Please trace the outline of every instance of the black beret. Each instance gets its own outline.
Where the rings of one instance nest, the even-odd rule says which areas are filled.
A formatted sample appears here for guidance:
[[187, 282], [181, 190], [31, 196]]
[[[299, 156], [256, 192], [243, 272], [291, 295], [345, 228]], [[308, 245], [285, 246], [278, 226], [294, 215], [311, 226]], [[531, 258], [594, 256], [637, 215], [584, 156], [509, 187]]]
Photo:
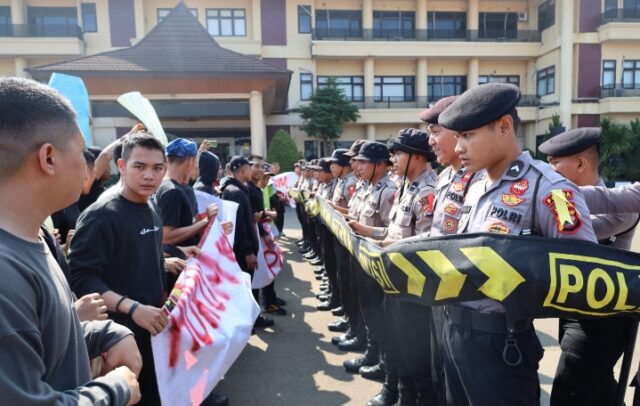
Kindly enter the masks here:
[[420, 113], [419, 118], [423, 121], [430, 124], [438, 124], [438, 119], [441, 113], [452, 104], [459, 96], [448, 96], [437, 101], [431, 108], [427, 109]]
[[344, 154], [350, 157], [353, 157], [359, 154], [361, 148], [366, 141], [362, 139], [359, 139], [354, 142], [351, 146], [349, 150]]
[[341, 149], [338, 149], [334, 150], [331, 158], [331, 162], [337, 164], [341, 166], [349, 166], [350, 164], [350, 157], [346, 155], [347, 149], [339, 148]]
[[389, 152], [400, 151], [425, 156], [429, 162], [435, 162], [435, 157], [428, 143], [428, 134], [425, 132], [418, 129], [410, 128], [400, 129], [397, 139], [389, 144], [388, 147]]
[[330, 158], [320, 158], [318, 162], [318, 168], [323, 172], [327, 173], [331, 173], [331, 168], [330, 170], [331, 162]]
[[585, 127], [571, 130], [558, 134], [543, 143], [538, 147], [539, 151], [547, 155], [560, 157], [573, 155], [581, 152], [598, 143], [602, 130], [600, 127]]
[[234, 156], [230, 161], [230, 169], [233, 173], [234, 172], [242, 166], [245, 165], [249, 165], [250, 163], [247, 159], [241, 156]]
[[374, 141], [370, 141], [363, 144], [360, 150], [359, 154], [352, 158], [355, 160], [360, 160], [369, 161], [375, 164], [386, 161], [389, 161], [390, 155], [387, 146], [383, 143]]
[[521, 94], [519, 88], [513, 84], [495, 83], [489, 83], [480, 85], [466, 91], [451, 105], [439, 116], [438, 123], [446, 128], [459, 132], [472, 130], [481, 127], [499, 119], [501, 117], [512, 112], [516, 107], [520, 99]]

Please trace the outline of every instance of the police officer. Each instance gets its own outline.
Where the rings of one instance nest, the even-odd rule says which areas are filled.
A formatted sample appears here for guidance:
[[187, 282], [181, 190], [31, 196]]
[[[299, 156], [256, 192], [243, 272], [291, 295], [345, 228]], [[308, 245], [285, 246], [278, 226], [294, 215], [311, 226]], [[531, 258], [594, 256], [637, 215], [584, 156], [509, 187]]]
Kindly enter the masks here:
[[[623, 352], [630, 337], [630, 331], [634, 321], [628, 316], [593, 319], [560, 319], [560, 346], [562, 350], [551, 394], [551, 405], [611, 405], [615, 403], [617, 383], [612, 369]], [[540, 145], [538, 150], [547, 155], [549, 163], [562, 175], [579, 186], [606, 186], [598, 174], [600, 127], [574, 129], [557, 135]], [[627, 250], [630, 248], [639, 215], [635, 213], [619, 214], [591, 215], [591, 219], [595, 233], [600, 243]]]
[[[361, 177], [369, 183], [363, 198], [363, 206], [356, 221], [350, 219], [349, 224], [356, 231], [361, 223], [363, 231], [385, 229], [389, 224], [389, 214], [391, 210], [397, 189], [395, 184], [389, 177], [388, 168], [390, 161], [390, 156], [386, 145], [379, 142], [368, 142], [362, 146], [360, 153], [353, 159], [361, 162]], [[375, 366], [388, 352], [388, 348], [390, 344], [386, 338], [388, 333], [385, 329], [384, 312], [383, 308], [384, 294], [380, 286], [361, 269], [358, 269], [357, 277], [359, 292], [359, 304], [367, 329], [367, 349], [363, 357], [345, 361], [344, 366], [347, 371], [354, 372], [359, 372], [361, 368]], [[367, 235], [375, 239], [381, 239], [385, 236], [383, 232], [375, 236], [373, 232]], [[385, 370], [379, 367], [373, 371], [379, 374], [382, 379], [385, 375]], [[379, 399], [374, 399], [370, 404], [378, 404]]]
[[632, 184], [609, 189], [603, 186], [586, 186], [581, 188], [591, 213], [595, 214], [606, 213], [619, 213], [640, 212], [640, 182], [636, 182]]
[[[460, 155], [462, 164], [471, 172], [486, 170], [486, 178], [469, 186], [458, 226], [458, 233], [491, 232], [516, 235], [521, 234], [537, 234], [552, 238], [567, 238], [596, 241], [583, 197], [579, 189], [556, 172], [548, 164], [533, 160], [527, 152], [523, 152], [516, 136], [518, 117], [516, 107], [520, 98], [520, 91], [515, 85], [490, 83], [470, 89], [461, 96], [439, 116], [439, 124], [458, 132], [456, 150]], [[444, 359], [447, 403], [457, 405], [539, 405], [540, 390], [537, 370], [543, 351], [533, 327], [532, 320], [512, 320], [507, 318], [503, 305], [489, 298], [445, 306]]]
[[[321, 221], [317, 221], [317, 232], [320, 248], [320, 255], [324, 265], [313, 270], [319, 280], [325, 273], [327, 276], [326, 288], [316, 295], [322, 301], [330, 301], [332, 293], [337, 290], [335, 276], [336, 272], [335, 257], [333, 254], [333, 237], [330, 231], [324, 225]], [[318, 162], [316, 174], [319, 186], [315, 193], [315, 197], [318, 197], [327, 200], [331, 198], [336, 181], [333, 177], [330, 168], [331, 163], [330, 158], [320, 158]]]
[[[434, 106], [420, 113], [420, 119], [428, 124], [429, 138], [429, 143], [439, 163], [445, 167], [440, 173], [438, 183], [435, 190], [436, 198], [434, 206], [433, 222], [428, 236], [438, 236], [456, 234], [458, 223], [462, 214], [462, 208], [465, 194], [471, 182], [481, 179], [483, 173], [476, 174], [466, 171], [463, 167], [459, 156], [455, 149], [457, 141], [455, 132], [438, 125], [439, 115], [456, 100], [458, 96], [451, 96], [439, 100]], [[444, 319], [444, 306], [432, 306], [433, 321], [431, 325], [431, 362], [434, 386], [440, 404], [445, 405], [444, 370], [442, 362], [442, 339]]]
[[[385, 383], [381, 392], [372, 401], [371, 405], [381, 405], [392, 404], [399, 398], [396, 381], [400, 380], [400, 396], [402, 404], [434, 404], [436, 400], [432, 380], [430, 362], [430, 330], [431, 311], [429, 307], [406, 302], [392, 300], [386, 298], [385, 308], [386, 320], [386, 328], [389, 333], [389, 353], [386, 357], [387, 363]], [[389, 147], [394, 171], [402, 180], [402, 186], [396, 194], [390, 213], [390, 221], [387, 228], [378, 228], [358, 226], [356, 231], [365, 236], [385, 237], [379, 245], [387, 245], [396, 241], [427, 232], [431, 228], [435, 198], [434, 190], [437, 184], [437, 175], [431, 170], [427, 170], [430, 164], [436, 160], [428, 144], [428, 135], [421, 130], [408, 128], [400, 130], [398, 137]], [[364, 367], [360, 370], [363, 375], [367, 371]], [[397, 367], [393, 365], [394, 359], [397, 363]]]

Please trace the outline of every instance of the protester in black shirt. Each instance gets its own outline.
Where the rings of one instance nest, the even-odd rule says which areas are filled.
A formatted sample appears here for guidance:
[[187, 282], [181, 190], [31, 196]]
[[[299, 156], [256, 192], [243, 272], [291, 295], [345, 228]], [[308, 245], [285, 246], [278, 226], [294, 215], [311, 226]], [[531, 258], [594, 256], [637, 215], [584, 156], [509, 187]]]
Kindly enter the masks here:
[[166, 326], [169, 320], [161, 308], [164, 296], [164, 258], [162, 248], [162, 220], [157, 206], [150, 199], [160, 185], [166, 170], [164, 148], [151, 134], [142, 132], [128, 137], [123, 144], [122, 158], [118, 162], [122, 187], [120, 191], [91, 205], [79, 218], [76, 233], [72, 242], [69, 257], [73, 290], [79, 296], [94, 292], [100, 293], [113, 319], [133, 330], [143, 361], [143, 366], [139, 379], [142, 395], [142, 405], [160, 405], [151, 346], [151, 335], [158, 335]]
[[199, 175], [193, 187], [196, 190], [202, 191], [212, 195], [216, 195], [218, 194], [215, 188], [217, 184], [220, 167], [220, 162], [218, 157], [210, 151], [203, 151], [200, 156], [199, 161]]
[[[232, 201], [239, 205], [236, 219], [234, 245], [233, 249], [237, 262], [242, 270], [252, 275], [257, 266], [257, 256], [259, 249], [258, 236], [256, 232], [254, 219], [249, 198], [249, 193], [245, 183], [251, 179], [251, 170], [249, 161], [245, 158], [236, 155], [229, 163], [229, 168], [233, 176], [225, 179], [221, 186], [222, 194], [222, 199]], [[273, 325], [273, 320], [259, 316], [255, 324], [256, 327], [265, 327]], [[254, 296], [257, 302], [256, 292], [254, 291]]]

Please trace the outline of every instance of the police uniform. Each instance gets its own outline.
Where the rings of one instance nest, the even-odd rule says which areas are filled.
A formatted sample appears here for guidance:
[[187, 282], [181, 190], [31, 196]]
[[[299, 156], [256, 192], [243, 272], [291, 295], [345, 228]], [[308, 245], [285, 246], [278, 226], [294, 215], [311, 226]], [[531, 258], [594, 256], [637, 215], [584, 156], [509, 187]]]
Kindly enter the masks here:
[[[391, 338], [395, 345], [402, 402], [416, 401], [421, 405], [438, 404], [433, 383], [430, 358], [430, 325], [432, 316], [430, 307], [397, 300], [386, 301], [388, 318], [387, 327], [391, 333]], [[396, 194], [389, 216], [390, 221], [387, 231], [387, 239], [400, 240], [426, 232], [431, 228], [435, 201], [435, 188], [439, 179], [434, 172], [425, 170], [417, 178], [404, 181], [404, 185]], [[428, 136], [425, 132], [415, 129], [402, 129], [397, 138], [389, 147], [390, 151], [401, 151], [414, 155], [424, 155], [429, 162], [435, 162], [435, 157], [428, 144]]]
[[[617, 383], [614, 377], [613, 369], [619, 357], [623, 354], [626, 344], [632, 338], [630, 332], [635, 321], [630, 316], [619, 316], [593, 319], [571, 319], [563, 318], [559, 319], [560, 345], [562, 352], [558, 365], [551, 394], [551, 405], [607, 405], [615, 403]], [[608, 214], [590, 215], [594, 231], [601, 244], [629, 250], [638, 220], [638, 213]], [[547, 155], [555, 157], [572, 156], [590, 148], [598, 143], [601, 132], [601, 128], [579, 128], [559, 134], [540, 145], [539, 150]], [[604, 181], [599, 180], [596, 186], [605, 187]]]
[[[537, 370], [543, 351], [533, 327], [532, 320], [507, 320], [503, 305], [489, 298], [445, 306], [444, 359], [447, 403], [457, 405], [539, 405], [540, 388]], [[533, 160], [528, 152], [523, 152], [507, 167], [500, 179], [491, 183], [488, 177], [471, 185], [466, 196], [457, 233], [489, 232], [515, 235], [534, 234], [554, 238], [567, 238], [596, 241], [584, 200], [578, 188], [553, 170], [548, 164]], [[466, 131], [482, 127], [513, 111], [520, 97], [518, 87], [501, 84], [487, 84], [471, 89], [457, 99], [439, 118], [439, 124], [456, 131]], [[568, 212], [568, 218], [560, 214]]]

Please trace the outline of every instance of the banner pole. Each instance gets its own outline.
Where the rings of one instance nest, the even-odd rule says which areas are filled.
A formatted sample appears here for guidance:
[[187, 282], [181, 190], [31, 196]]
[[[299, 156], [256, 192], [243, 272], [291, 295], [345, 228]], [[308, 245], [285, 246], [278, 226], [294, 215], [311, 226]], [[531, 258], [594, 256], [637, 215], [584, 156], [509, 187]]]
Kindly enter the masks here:
[[[630, 369], [633, 357], [638, 328], [638, 322], [634, 321], [631, 327], [628, 339], [624, 353], [618, 385], [616, 393], [616, 406], [624, 406], [624, 400], [629, 377]], [[639, 402], [636, 400], [638, 393], [638, 389], [636, 385], [635, 390], [634, 406]], [[633, 379], [638, 380], [638, 375]]]

